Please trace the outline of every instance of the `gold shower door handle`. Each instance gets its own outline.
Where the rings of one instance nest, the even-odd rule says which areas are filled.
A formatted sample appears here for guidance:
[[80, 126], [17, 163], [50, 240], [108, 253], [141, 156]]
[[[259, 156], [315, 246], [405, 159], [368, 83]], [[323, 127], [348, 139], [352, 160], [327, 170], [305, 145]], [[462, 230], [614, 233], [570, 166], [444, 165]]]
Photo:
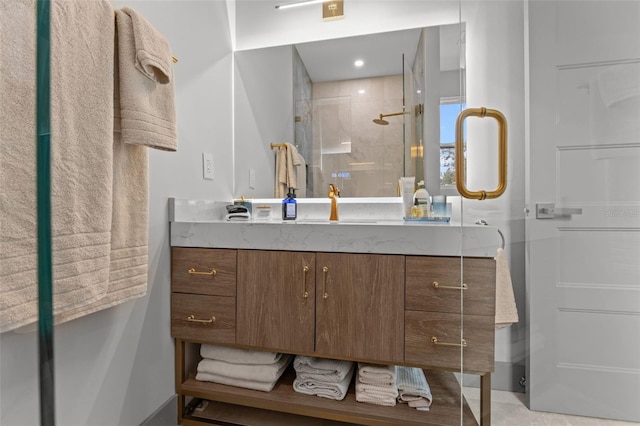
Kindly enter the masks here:
[[[481, 200], [497, 198], [505, 192], [507, 184], [506, 182], [507, 164], [507, 124], [506, 119], [500, 111], [483, 107], [478, 108], [469, 108], [462, 111], [458, 116], [456, 122], [456, 137], [455, 146], [456, 186], [459, 193], [464, 198]], [[463, 124], [465, 119], [470, 116], [483, 117], [493, 117], [498, 123], [498, 185], [496, 189], [492, 191], [478, 190], [480, 191], [471, 191], [466, 188], [465, 183], [466, 178], [464, 150], [464, 133]]]
[[304, 299], [308, 298], [309, 294], [307, 290], [306, 289], [306, 284], [307, 274], [309, 270], [309, 266], [305, 265], [303, 268], [303, 292], [302, 294]]

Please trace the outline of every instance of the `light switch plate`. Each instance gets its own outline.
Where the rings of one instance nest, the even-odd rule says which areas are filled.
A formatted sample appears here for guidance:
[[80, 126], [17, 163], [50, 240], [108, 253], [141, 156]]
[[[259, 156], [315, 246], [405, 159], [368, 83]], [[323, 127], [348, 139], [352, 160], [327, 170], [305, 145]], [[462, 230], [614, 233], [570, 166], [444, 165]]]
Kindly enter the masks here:
[[214, 176], [213, 154], [209, 153], [203, 153], [202, 155], [203, 167], [203, 177], [204, 179], [213, 180]]

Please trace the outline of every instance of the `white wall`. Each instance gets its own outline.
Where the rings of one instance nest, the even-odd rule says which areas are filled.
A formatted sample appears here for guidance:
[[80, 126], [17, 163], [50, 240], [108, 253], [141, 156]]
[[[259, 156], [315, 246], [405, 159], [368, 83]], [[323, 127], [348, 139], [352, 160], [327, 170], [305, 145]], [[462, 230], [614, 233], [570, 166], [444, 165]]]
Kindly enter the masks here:
[[[131, 426], [140, 424], [174, 394], [174, 348], [170, 333], [170, 267], [167, 201], [168, 197], [201, 198], [227, 200], [231, 198], [233, 169], [231, 72], [232, 68], [231, 42], [226, 2], [218, 0], [144, 1], [113, 1], [115, 7], [128, 6], [140, 12], [158, 30], [165, 35], [179, 61], [174, 67], [179, 139], [178, 151], [173, 153], [150, 150], [149, 281], [148, 294], [143, 298], [57, 326], [55, 330], [55, 367], [57, 424], [68, 426]], [[37, 333], [21, 334], [11, 332], [0, 335], [0, 424], [4, 426], [39, 425], [38, 394]], [[206, 151], [214, 154], [214, 181], [203, 181], [201, 153]]]

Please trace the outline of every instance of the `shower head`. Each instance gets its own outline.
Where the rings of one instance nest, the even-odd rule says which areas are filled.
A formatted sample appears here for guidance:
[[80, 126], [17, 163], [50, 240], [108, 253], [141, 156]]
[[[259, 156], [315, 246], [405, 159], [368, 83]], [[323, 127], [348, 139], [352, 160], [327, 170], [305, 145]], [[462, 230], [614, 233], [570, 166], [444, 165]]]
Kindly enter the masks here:
[[408, 114], [408, 112], [399, 112], [395, 113], [385, 114], [380, 114], [379, 118], [372, 120], [376, 124], [383, 125], [387, 125], [390, 123], [386, 120], [384, 120], [384, 117], [394, 116], [399, 115]]
[[380, 118], [377, 119], [373, 119], [373, 121], [375, 124], [382, 125], [388, 125], [389, 123], [388, 121], [383, 119], [383, 114], [380, 114]]

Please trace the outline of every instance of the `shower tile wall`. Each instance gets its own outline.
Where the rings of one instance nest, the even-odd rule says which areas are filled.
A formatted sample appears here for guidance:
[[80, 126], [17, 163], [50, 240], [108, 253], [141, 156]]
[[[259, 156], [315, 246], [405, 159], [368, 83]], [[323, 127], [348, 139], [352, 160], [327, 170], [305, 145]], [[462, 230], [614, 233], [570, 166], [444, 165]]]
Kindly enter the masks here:
[[311, 168], [315, 185], [314, 197], [327, 196], [328, 183], [335, 183], [341, 190], [341, 195], [345, 197], [354, 197], [395, 196], [397, 192], [397, 182], [403, 171], [403, 116], [386, 117], [390, 124], [386, 126], [374, 124], [372, 120], [382, 114], [402, 112], [402, 75], [375, 78], [313, 83], [313, 107], [314, 127], [313, 132], [314, 162]]

